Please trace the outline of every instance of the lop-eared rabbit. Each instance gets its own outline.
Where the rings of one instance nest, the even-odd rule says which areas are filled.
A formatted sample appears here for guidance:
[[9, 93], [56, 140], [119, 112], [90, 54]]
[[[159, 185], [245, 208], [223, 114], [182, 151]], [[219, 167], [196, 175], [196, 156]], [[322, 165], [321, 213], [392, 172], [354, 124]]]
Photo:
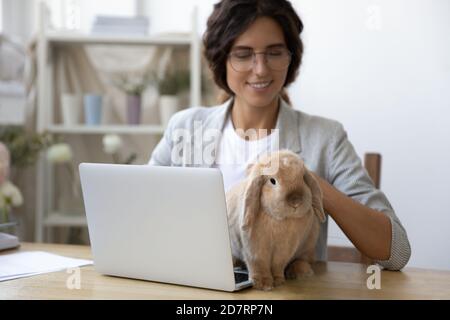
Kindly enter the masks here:
[[325, 221], [325, 217], [322, 201], [322, 193], [316, 180], [306, 168], [302, 159], [293, 152], [286, 150], [281, 150], [259, 158], [257, 162], [247, 168], [247, 175], [245, 179], [231, 188], [226, 195], [233, 259], [236, 266], [246, 264], [255, 289], [269, 290], [285, 282], [285, 278], [294, 279], [300, 276], [309, 276], [313, 274], [311, 266], [315, 258], [315, 247], [319, 233], [319, 224]]

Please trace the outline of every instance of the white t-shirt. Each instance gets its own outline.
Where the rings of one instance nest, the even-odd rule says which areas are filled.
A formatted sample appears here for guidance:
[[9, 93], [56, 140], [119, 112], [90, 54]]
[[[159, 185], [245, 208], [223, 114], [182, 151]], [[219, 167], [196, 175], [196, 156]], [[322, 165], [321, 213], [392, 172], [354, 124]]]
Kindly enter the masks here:
[[217, 154], [215, 167], [219, 168], [223, 174], [225, 192], [227, 191], [234, 185], [246, 177], [246, 168], [250, 163], [254, 163], [258, 156], [276, 149], [278, 145], [275, 140], [278, 136], [276, 131], [271, 133], [263, 138], [255, 140], [244, 140], [235, 130], [230, 115], [228, 115], [219, 145]]

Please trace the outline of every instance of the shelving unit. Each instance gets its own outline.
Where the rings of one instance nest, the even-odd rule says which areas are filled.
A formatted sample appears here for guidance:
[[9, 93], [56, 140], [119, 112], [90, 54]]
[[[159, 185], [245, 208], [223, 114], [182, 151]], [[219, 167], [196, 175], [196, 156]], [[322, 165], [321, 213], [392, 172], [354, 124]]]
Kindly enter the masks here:
[[89, 126], [82, 125], [74, 126], [52, 125], [47, 128], [47, 131], [51, 133], [68, 134], [105, 134], [109, 133], [124, 134], [158, 134], [162, 135], [164, 132], [164, 127], [160, 125], [143, 125], [137, 126], [115, 125]]
[[[197, 33], [197, 11], [195, 7], [192, 13], [192, 29], [188, 36], [178, 34], [159, 36], [137, 37], [117, 36], [105, 36], [49, 31], [47, 27], [48, 16], [45, 4], [41, 3], [39, 15], [38, 68], [38, 95], [37, 128], [38, 132], [45, 132], [68, 135], [103, 134], [113, 133], [131, 135], [145, 134], [161, 136], [165, 131], [162, 125], [109, 125], [89, 126], [85, 125], [67, 126], [53, 123], [55, 104], [53, 97], [54, 84], [53, 73], [53, 50], [64, 45], [85, 45], [92, 44], [115, 45], [144, 45], [185, 46], [189, 48], [190, 56], [190, 106], [200, 105], [201, 97], [201, 62], [200, 39]], [[60, 211], [54, 210], [51, 205], [54, 200], [53, 171], [50, 165], [46, 160], [45, 155], [41, 155], [38, 162], [36, 194], [35, 242], [46, 242], [44, 235], [47, 228], [57, 227], [86, 226], [87, 224], [85, 215], [76, 216]]]
[[179, 45], [183, 46], [191, 44], [191, 39], [181, 36], [176, 35], [166, 36], [157, 36], [141, 37], [143, 36], [130, 37], [120, 36], [116, 37], [104, 35], [101, 36], [97, 35], [88, 35], [68, 33], [48, 32], [46, 38], [50, 43], [71, 44], [117, 44], [140, 45]]

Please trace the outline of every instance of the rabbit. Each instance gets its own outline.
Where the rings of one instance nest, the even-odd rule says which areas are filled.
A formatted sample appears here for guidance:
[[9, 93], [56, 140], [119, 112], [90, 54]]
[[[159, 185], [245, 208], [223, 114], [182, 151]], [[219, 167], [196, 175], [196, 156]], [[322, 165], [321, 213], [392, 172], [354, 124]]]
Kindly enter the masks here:
[[[310, 264], [314, 262], [315, 256], [315, 247], [319, 233], [319, 227], [326, 219], [322, 202], [322, 193], [317, 181], [306, 168], [302, 159], [292, 151], [286, 150], [280, 150], [264, 156], [255, 163], [248, 166], [246, 170], [246, 178], [232, 187], [226, 194], [227, 207], [233, 262], [235, 266], [247, 266], [250, 278], [253, 282], [253, 287], [257, 289], [270, 290], [275, 286], [283, 284], [286, 278], [294, 279], [300, 276], [310, 276], [314, 274]], [[278, 164], [278, 169], [272, 174], [267, 174], [268, 165]]]

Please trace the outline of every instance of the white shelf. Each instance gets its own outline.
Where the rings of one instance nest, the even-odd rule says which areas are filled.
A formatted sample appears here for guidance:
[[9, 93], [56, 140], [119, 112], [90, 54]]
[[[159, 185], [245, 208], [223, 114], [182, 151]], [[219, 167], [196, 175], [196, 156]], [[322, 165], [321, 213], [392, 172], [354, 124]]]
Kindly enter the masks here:
[[189, 46], [192, 41], [189, 34], [183, 35], [178, 35], [150, 36], [130, 36], [122, 35], [124, 36], [106, 35], [87, 34], [60, 32], [49, 32], [46, 34], [46, 38], [49, 43], [59, 44], [57, 43], [66, 44], [70, 43], [75, 44], [123, 44], [134, 45], [132, 44], [141, 45], [166, 45]]
[[85, 216], [69, 214], [64, 214], [60, 212], [51, 212], [44, 220], [44, 225], [46, 226], [57, 227], [62, 227], [67, 226], [65, 227], [76, 226], [87, 226], [87, 220]]
[[[181, 46], [189, 51], [190, 89], [190, 105], [196, 106], [201, 104], [201, 39], [198, 34], [197, 29], [198, 13], [196, 7], [192, 12], [192, 27], [190, 32], [184, 32], [146, 36], [108, 35], [67, 32], [49, 30], [49, 22], [51, 18], [45, 2], [41, 2], [39, 6], [39, 29], [37, 45], [38, 80], [37, 131], [41, 133], [45, 132], [69, 135], [104, 134], [112, 133], [134, 135], [154, 135], [158, 138], [164, 134], [165, 127], [161, 125], [103, 125], [91, 126], [80, 123], [79, 125], [69, 126], [53, 123], [56, 97], [55, 92], [56, 85], [55, 68], [55, 53], [64, 46], [93, 45], [138, 45], [169, 46]], [[44, 235], [46, 230], [59, 226], [86, 226], [86, 217], [82, 214], [78, 215], [56, 211], [52, 206], [55, 194], [54, 177], [55, 173], [49, 165], [43, 153], [39, 157], [36, 181], [36, 217], [35, 242], [41, 242], [45, 241]]]
[[51, 133], [70, 134], [106, 134], [110, 133], [127, 134], [151, 134], [162, 135], [164, 132], [164, 127], [160, 125], [100, 125], [96, 126], [82, 125], [73, 126], [57, 125], [52, 125], [47, 128], [47, 131]]

